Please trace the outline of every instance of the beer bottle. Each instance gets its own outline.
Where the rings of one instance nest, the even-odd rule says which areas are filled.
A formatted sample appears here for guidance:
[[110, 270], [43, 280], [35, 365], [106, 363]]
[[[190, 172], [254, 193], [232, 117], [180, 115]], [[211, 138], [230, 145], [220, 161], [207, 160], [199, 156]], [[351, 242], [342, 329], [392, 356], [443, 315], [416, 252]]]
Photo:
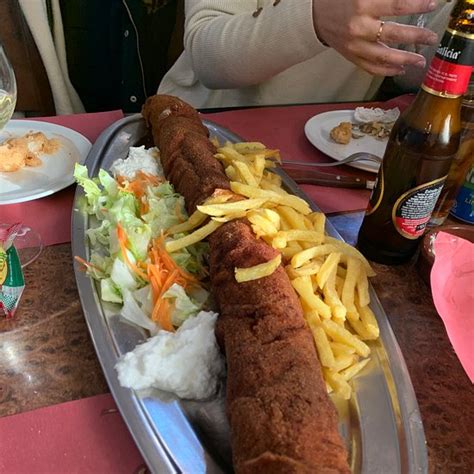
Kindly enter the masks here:
[[444, 184], [452, 161], [459, 147], [461, 126], [460, 111], [462, 96], [466, 92], [474, 63], [474, 0], [458, 0], [453, 8], [448, 26], [426, 75], [420, 90], [411, 106], [402, 114], [393, 127], [382, 163], [358, 237], [358, 247], [366, 257], [377, 262], [389, 264], [403, 263], [411, 258], [416, 251], [419, 240], [423, 234]]

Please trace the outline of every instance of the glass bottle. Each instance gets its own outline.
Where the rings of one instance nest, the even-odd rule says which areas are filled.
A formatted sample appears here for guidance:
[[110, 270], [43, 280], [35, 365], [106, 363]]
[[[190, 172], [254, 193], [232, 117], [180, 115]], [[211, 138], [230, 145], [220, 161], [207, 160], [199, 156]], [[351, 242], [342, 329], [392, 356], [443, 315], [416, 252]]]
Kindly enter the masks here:
[[449, 24], [428, 70], [420, 90], [411, 106], [400, 116], [392, 130], [378, 177], [358, 237], [358, 247], [368, 258], [381, 263], [391, 264], [402, 263], [408, 260], [414, 255], [447, 177], [451, 164], [459, 148], [461, 125], [460, 111], [463, 93], [467, 90], [474, 63], [474, 0], [458, 0], [451, 13]]

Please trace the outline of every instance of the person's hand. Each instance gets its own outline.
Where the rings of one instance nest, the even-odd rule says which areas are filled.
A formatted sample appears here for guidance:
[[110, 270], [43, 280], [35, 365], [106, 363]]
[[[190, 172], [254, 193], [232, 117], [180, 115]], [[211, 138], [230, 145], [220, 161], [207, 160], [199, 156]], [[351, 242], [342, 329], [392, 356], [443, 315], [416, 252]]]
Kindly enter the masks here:
[[422, 55], [393, 48], [389, 45], [421, 44], [434, 45], [438, 40], [437, 35], [428, 29], [409, 26], [387, 21], [383, 22], [380, 17], [399, 16], [428, 12], [437, 8], [437, 2], [433, 0], [313, 0], [313, 15], [316, 32], [321, 41], [335, 49], [347, 59], [374, 75], [392, 76], [404, 73], [404, 66], [409, 65], [424, 67], [427, 62]]

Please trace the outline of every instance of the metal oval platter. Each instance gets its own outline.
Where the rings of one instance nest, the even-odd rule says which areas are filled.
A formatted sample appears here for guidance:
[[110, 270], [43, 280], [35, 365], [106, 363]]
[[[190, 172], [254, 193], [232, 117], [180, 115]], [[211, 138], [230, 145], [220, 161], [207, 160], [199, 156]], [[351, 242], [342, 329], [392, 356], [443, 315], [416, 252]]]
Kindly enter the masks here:
[[[96, 351], [112, 393], [132, 435], [151, 471], [157, 473], [223, 473], [232, 472], [229, 430], [225, 413], [224, 389], [211, 400], [203, 402], [186, 401], [160, 391], [140, 393], [120, 387], [114, 367], [120, 357], [148, 337], [144, 331], [126, 322], [120, 315], [120, 307], [102, 302], [95, 282], [76, 268], [76, 280], [84, 313]], [[332, 398], [339, 412], [341, 433], [346, 441], [353, 472], [369, 474], [422, 473], [427, 472], [427, 454], [424, 434], [417, 401], [403, 357], [382, 307], [371, 287], [371, 305], [380, 325], [380, 339], [371, 345], [372, 353], [371, 361], [352, 381], [354, 391], [350, 402]], [[96, 176], [100, 168], [108, 170], [115, 159], [126, 157], [130, 146], [141, 145], [148, 135], [141, 115], [134, 115], [116, 122], [101, 135], [91, 151], [86, 162], [90, 176]], [[79, 210], [79, 202], [84, 193], [77, 187], [72, 220], [73, 254], [88, 260], [90, 253], [85, 231], [96, 224], [93, 220]], [[204, 121], [211, 134], [222, 143], [226, 141], [236, 142], [243, 140], [231, 132], [213, 123]], [[286, 174], [280, 171], [286, 190], [308, 201], [314, 210], [319, 210]], [[328, 221], [326, 230], [330, 235], [342, 239]]]

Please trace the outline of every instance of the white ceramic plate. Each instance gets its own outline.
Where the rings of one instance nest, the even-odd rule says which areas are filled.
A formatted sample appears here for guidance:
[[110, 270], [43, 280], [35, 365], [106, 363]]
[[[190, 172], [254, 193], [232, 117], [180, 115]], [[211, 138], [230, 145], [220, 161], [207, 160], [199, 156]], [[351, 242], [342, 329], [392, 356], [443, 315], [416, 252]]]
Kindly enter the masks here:
[[22, 136], [30, 132], [42, 132], [50, 139], [55, 138], [60, 140], [61, 146], [55, 154], [41, 156], [42, 165], [38, 167], [27, 167], [15, 172], [0, 172], [0, 205], [17, 203], [40, 198], [54, 193], [74, 183], [73, 173], [75, 164], [84, 162], [92, 145], [90, 141], [78, 132], [62, 126], [46, 122], [22, 120], [11, 120], [4, 129], [0, 130], [0, 143], [9, 138]]
[[[321, 151], [337, 161], [341, 160], [356, 152], [369, 152], [382, 158], [389, 139], [380, 140], [368, 135], [358, 139], [351, 139], [350, 144], [344, 145], [335, 143], [330, 137], [330, 131], [342, 122], [353, 122], [353, 110], [339, 110], [322, 113], [314, 116], [307, 121], [305, 125], [305, 135], [312, 144]], [[347, 165], [374, 173], [378, 172], [379, 166], [377, 163], [370, 161], [358, 161]]]

